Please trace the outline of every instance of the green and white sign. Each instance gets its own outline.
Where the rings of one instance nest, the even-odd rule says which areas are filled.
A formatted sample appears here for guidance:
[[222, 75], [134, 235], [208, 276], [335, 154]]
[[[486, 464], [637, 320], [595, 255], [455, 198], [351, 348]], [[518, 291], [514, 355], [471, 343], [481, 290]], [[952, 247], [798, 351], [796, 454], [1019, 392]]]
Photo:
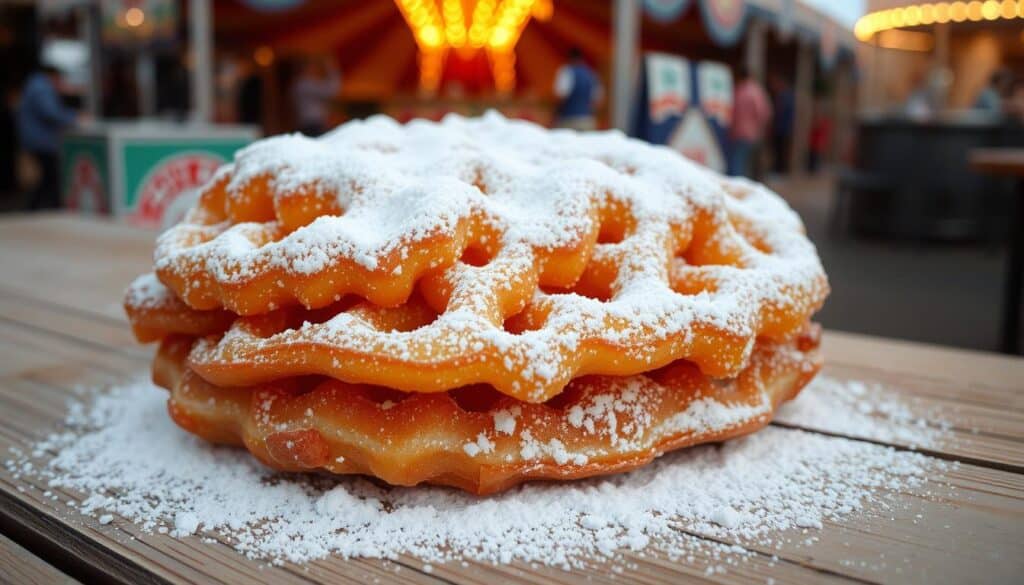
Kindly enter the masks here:
[[106, 145], [106, 141], [100, 136], [69, 136], [64, 140], [61, 162], [62, 193], [65, 207], [90, 214], [106, 214], [111, 212], [112, 206], [109, 193], [110, 177]]
[[175, 204], [183, 195], [194, 192], [208, 181], [220, 166], [232, 160], [235, 152], [256, 138], [255, 130], [249, 127], [201, 126], [175, 125], [147, 122], [135, 124], [118, 123], [101, 125], [74, 131], [65, 137], [62, 148], [62, 168], [64, 180], [64, 200], [67, 206], [75, 209], [110, 213], [127, 218], [134, 223], [152, 226], [167, 225], [172, 218], [179, 218], [182, 212]]
[[168, 142], [128, 141], [124, 144], [122, 153], [124, 174], [122, 209], [136, 224], [159, 225], [163, 222], [165, 211], [169, 209], [177, 198], [204, 185], [221, 165], [231, 160], [235, 151], [245, 145], [247, 141], [225, 140], [221, 141], [207, 141], [201, 144], [191, 141]]

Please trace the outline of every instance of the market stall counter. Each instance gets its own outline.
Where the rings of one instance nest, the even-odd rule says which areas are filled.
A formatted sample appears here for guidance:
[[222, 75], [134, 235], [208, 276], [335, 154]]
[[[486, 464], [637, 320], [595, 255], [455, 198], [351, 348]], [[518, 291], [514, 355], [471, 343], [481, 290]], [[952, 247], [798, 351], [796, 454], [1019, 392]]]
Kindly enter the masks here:
[[173, 223], [187, 206], [188, 194], [206, 182], [219, 166], [232, 158], [234, 152], [259, 136], [255, 126], [239, 126], [173, 123], [156, 121], [114, 121], [92, 124], [78, 128], [65, 135], [61, 148], [62, 201], [64, 206], [88, 214], [110, 214], [138, 224], [157, 226]]

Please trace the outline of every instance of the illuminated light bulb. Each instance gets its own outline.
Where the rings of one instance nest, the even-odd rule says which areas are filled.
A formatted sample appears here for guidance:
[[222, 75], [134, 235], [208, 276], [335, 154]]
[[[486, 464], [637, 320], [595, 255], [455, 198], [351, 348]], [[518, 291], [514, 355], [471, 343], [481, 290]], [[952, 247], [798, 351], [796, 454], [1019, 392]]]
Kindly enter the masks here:
[[505, 27], [498, 27], [492, 34], [489, 44], [495, 48], [500, 48], [506, 45], [511, 39], [511, 32]]
[[987, 20], [995, 20], [999, 18], [1001, 10], [1000, 4], [998, 0], [986, 0], [983, 4], [981, 10], [982, 17]]
[[553, 4], [551, 0], [539, 0], [533, 4], [532, 13], [533, 18], [543, 22], [551, 19], [553, 14]]
[[876, 28], [878, 30], [882, 30], [889, 27], [892, 15], [892, 13], [889, 9], [879, 14], [878, 22]]
[[1004, 0], [1001, 4], [1000, 12], [1002, 17], [1008, 19], [1016, 17], [1016, 4], [1015, 0]]
[[953, 2], [950, 8], [950, 19], [954, 22], [964, 22], [967, 18], [967, 5], [964, 1]]
[[854, 28], [854, 32], [857, 39], [863, 42], [869, 41], [873, 33], [867, 21], [859, 19]]
[[124, 12], [124, 20], [126, 25], [130, 27], [137, 27], [142, 25], [145, 20], [145, 15], [144, 11], [137, 7], [132, 7]]
[[935, 21], [934, 9], [932, 5], [926, 4], [921, 6], [920, 15], [920, 20], [921, 24], [928, 25], [933, 24]]
[[909, 27], [917, 26], [920, 22], [920, 7], [916, 6], [910, 6], [905, 9], [904, 14], [905, 25]]
[[983, 4], [981, 0], [973, 0], [967, 4], [967, 19], [974, 22], [980, 21], [983, 17], [982, 12]]
[[420, 37], [424, 44], [430, 47], [440, 47], [442, 43], [443, 39], [440, 29], [433, 25], [431, 25], [423, 28], [420, 32]]
[[890, 18], [890, 28], [899, 28], [904, 26], [904, 10], [901, 8], [897, 8], [892, 11]]
[[253, 59], [256, 64], [262, 67], [268, 67], [273, 64], [275, 57], [274, 51], [268, 46], [259, 46], [254, 52]]
[[935, 8], [935, 22], [942, 24], [949, 22], [950, 18], [950, 14], [951, 10], [948, 4], [943, 3], [941, 4], [937, 4]]

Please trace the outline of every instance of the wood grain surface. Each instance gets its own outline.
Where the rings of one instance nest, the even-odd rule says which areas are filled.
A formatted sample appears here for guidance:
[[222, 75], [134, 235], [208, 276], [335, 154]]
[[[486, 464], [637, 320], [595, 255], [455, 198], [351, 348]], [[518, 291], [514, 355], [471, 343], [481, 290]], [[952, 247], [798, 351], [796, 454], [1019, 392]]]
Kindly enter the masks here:
[[[1015, 583], [1024, 571], [1024, 360], [829, 331], [825, 335], [826, 372], [833, 377], [879, 382], [904, 394], [908, 404], [924, 413], [938, 413], [953, 425], [945, 440], [925, 453], [954, 463], [914, 491], [894, 490], [881, 499], [893, 505], [866, 510], [810, 533], [817, 541], [809, 547], [802, 529], [782, 534], [776, 547], [745, 547], [752, 556], [722, 572], [705, 573], [719, 562], [706, 553], [682, 562], [629, 552], [624, 562], [574, 572], [524, 564], [450, 563], [428, 567], [414, 557], [391, 561], [326, 559], [302, 565], [271, 566], [244, 558], [225, 543], [147, 533], [120, 517], [105, 525], [75, 510], [81, 494], [59, 491], [56, 500], [42, 496], [48, 487], [0, 467], [0, 580], [23, 583], [66, 581], [145, 583], [371, 583], [677, 583], [681, 581], [717, 583]], [[0, 441], [0, 454], [33, 443], [58, 425], [77, 387], [110, 383], [146, 369], [152, 349], [134, 343], [119, 306], [125, 284], [149, 267], [154, 233], [107, 222], [63, 216], [31, 216], [0, 220]], [[796, 425], [782, 419], [776, 426], [833, 435], [846, 436], [826, 423]]]

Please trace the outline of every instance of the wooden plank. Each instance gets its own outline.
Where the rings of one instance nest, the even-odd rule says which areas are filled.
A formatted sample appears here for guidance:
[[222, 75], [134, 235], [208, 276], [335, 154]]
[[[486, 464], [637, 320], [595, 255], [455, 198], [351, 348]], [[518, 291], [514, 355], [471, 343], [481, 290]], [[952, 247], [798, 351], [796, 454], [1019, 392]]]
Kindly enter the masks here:
[[[838, 576], [825, 574], [812, 567], [782, 559], [773, 559], [769, 552], [754, 555], [726, 573], [704, 574], [722, 564], [710, 550], [694, 551], [694, 558], [684, 563], [626, 553], [626, 564], [597, 563], [585, 576], [589, 583], [672, 583], [683, 577], [696, 582], [719, 583], [762, 583], [764, 574], [783, 582], [800, 583], [846, 582]], [[84, 373], [79, 366], [34, 372], [32, 376], [0, 379], [0, 453], [12, 446], [22, 446], [40, 439], [61, 420], [68, 400], [76, 396], [73, 385], [85, 380], [101, 384], [110, 378], [105, 372]], [[94, 519], [80, 517], [66, 501], [79, 502], [83, 495], [61, 490], [57, 504], [40, 495], [49, 488], [28, 477], [13, 478], [8, 471], [0, 470], [0, 504], [5, 496], [26, 499], [27, 504], [7, 506], [19, 514], [14, 522], [44, 526], [37, 531], [51, 533], [56, 530], [69, 539], [86, 539], [80, 543], [84, 548], [93, 534], [64, 534], [80, 525], [96, 529]], [[517, 563], [501, 565], [468, 562], [432, 565], [430, 576], [444, 582], [473, 583], [577, 583], [580, 574], [555, 568]], [[404, 556], [397, 565], [373, 565], [374, 561], [350, 561], [334, 558], [318, 560], [301, 566], [302, 576], [318, 582], [352, 582], [353, 571], [369, 571], [363, 564], [368, 563], [379, 572], [404, 567], [404, 575], [417, 580], [424, 569], [424, 562]], [[145, 555], [144, 546], [158, 547], [163, 553], [182, 556], [181, 562], [195, 562], [207, 545], [192, 537], [180, 540], [141, 532], [129, 522], [119, 519], [112, 524], [130, 534], [133, 552]], [[118, 549], [118, 570], [126, 580], [139, 579], [139, 565], [149, 567], [128, 552]], [[194, 578], [162, 555], [152, 569], [163, 579]], [[233, 563], [232, 556], [242, 558], [220, 542], [226, 552], [206, 552], [218, 563]], [[125, 546], [121, 537], [113, 540], [97, 539], [97, 547]], [[234, 582], [248, 582], [250, 576], [243, 572], [236, 581], [233, 575], [218, 574], [216, 578]], [[40, 508], [42, 516], [57, 515], [44, 521], [31, 515], [34, 508]], [[84, 552], [79, 562], [99, 564], [92, 556]], [[53, 522], [67, 522], [71, 527], [54, 527]], [[20, 485], [26, 492], [13, 494]], [[395, 574], [387, 573], [388, 580], [397, 578]], [[361, 573], [360, 579], [370, 579]]]
[[24, 585], [75, 585], [79, 582], [23, 548], [15, 542], [0, 534], [0, 582]]
[[[1024, 540], [1024, 475], [1007, 471], [1024, 465], [1021, 450], [1024, 410], [1024, 360], [832, 332], [824, 337], [829, 375], [877, 381], [900, 392], [923, 413], [937, 412], [953, 424], [951, 443], [938, 446], [936, 455], [980, 464], [962, 464], [930, 478], [923, 490], [884, 493], [880, 503], [839, 523], [826, 523], [821, 531], [783, 533], [773, 546], [745, 544], [756, 555], [724, 574], [703, 575], [716, 560], [698, 556], [692, 564], [627, 553], [624, 573], [610, 574], [608, 565], [577, 574], [516, 564], [496, 567], [475, 563], [438, 565], [428, 575], [419, 560], [403, 558], [396, 564], [328, 559], [300, 567], [268, 568], [250, 564], [225, 545], [145, 534], [121, 519], [102, 527], [62, 503], [79, 495], [61, 493], [59, 504], [31, 495], [46, 490], [26, 478], [14, 479], [6, 471], [0, 474], [0, 517], [30, 512], [13, 523], [55, 546], [77, 542], [93, 567], [112, 572], [121, 579], [191, 581], [208, 579], [365, 582], [377, 578], [415, 582], [569, 582], [587, 581], [674, 582], [684, 578], [723, 583], [776, 581], [817, 582], [823, 579], [916, 582], [997, 582], [1014, 580], [1024, 568], [1019, 546]], [[27, 441], [57, 424], [76, 383], [99, 384], [146, 368], [149, 349], [135, 348], [121, 330], [120, 295], [125, 283], [149, 267], [152, 232], [64, 218], [25, 218], [4, 224], [4, 246], [0, 247], [0, 266], [15, 277], [0, 285], [0, 376], [0, 433], [0, 449]], [[110, 274], [87, 269], [100, 259], [117, 256]], [[825, 425], [808, 425], [818, 432], [841, 434]], [[76, 291], [62, 289], [71, 274], [76, 280]], [[820, 542], [806, 547], [809, 536]]]
[[[760, 554], [742, 569], [788, 581], [819, 580], [824, 575], [846, 575], [869, 581], [879, 579], [881, 570], [897, 571], [910, 582], [963, 582], [979, 570], [1000, 579], [1024, 567], [1012, 558], [1013, 543], [1021, 542], [1024, 480], [1020, 475], [973, 466], [965, 466], [933, 479], [928, 486], [931, 496], [894, 492], [881, 498], [892, 503], [892, 510], [872, 510], [838, 524], [829, 523], [813, 535], [821, 541], [811, 548], [803, 544], [808, 535], [797, 529], [780, 535], [777, 546], [744, 545]], [[50, 411], [70, 397], [70, 389], [59, 387], [49, 371], [35, 372], [32, 382], [23, 378], [0, 381], [0, 395], [5, 400], [0, 411], [17, 412], [16, 420], [0, 420], [0, 424], [16, 434], [31, 433], [54, 423], [58, 416]], [[465, 577], [476, 582], [514, 577], [524, 567], [489, 567], [470, 562], [469, 566], [453, 565], [436, 566], [432, 575], [458, 582]], [[714, 566], [713, 559], [701, 559], [692, 564], [667, 563], [653, 576], [649, 576], [650, 565], [640, 564], [641, 559], [626, 555], [638, 567], [620, 578], [647, 576], [657, 580], [703, 575], [701, 567]], [[308, 570], [326, 579], [344, 561], [329, 559], [308, 565]], [[22, 397], [44, 394], [43, 382], [53, 383], [52, 392], [62, 394], [61, 398], [34, 402], [34, 409]], [[979, 526], [978, 533], [972, 535], [972, 547], [952, 546], [965, 526]], [[995, 565], [985, 551], [1003, 556]], [[71, 381], [76, 378], [67, 369], [60, 375]], [[558, 569], [542, 569], [554, 576], [562, 576]], [[733, 582], [735, 575], [725, 574], [722, 582]], [[771, 555], [777, 555], [780, 559], [772, 567]], [[587, 573], [591, 580], [600, 580], [597, 574]], [[133, 534], [144, 541], [147, 535]]]
[[969, 154], [969, 161], [972, 168], [979, 173], [1024, 177], [1024, 148], [977, 148], [971, 150]]
[[[913, 583], [1013, 583], [1024, 570], [1024, 558], [1020, 553], [1020, 543], [1024, 542], [1024, 478], [1018, 474], [963, 464], [958, 469], [934, 475], [919, 491], [884, 491], [878, 499], [885, 507], [876, 505], [845, 518], [841, 523], [825, 522], [821, 530], [812, 531], [794, 530], [780, 536], [776, 547], [750, 547], [791, 559], [803, 559], [808, 565], [865, 581]], [[809, 537], [815, 539], [812, 547], [804, 544]]]
[[829, 363], [853, 366], [865, 370], [877, 370], [882, 372], [907, 374], [954, 383], [962, 390], [980, 390], [1003, 391], [999, 395], [1007, 407], [1024, 410], [1024, 358], [1008, 356], [991, 353], [949, 348], [915, 342], [879, 338], [858, 334], [830, 331], [824, 339], [823, 349]]
[[116, 347], [134, 347], [138, 345], [131, 333], [126, 318], [123, 314], [118, 318], [81, 311], [41, 300], [28, 298], [0, 289], [0, 318], [67, 335]]
[[131, 374], [137, 371], [149, 354], [145, 347], [121, 348], [106, 346], [86, 340], [58, 334], [0, 318], [0, 371], [2, 375], [25, 374], [71, 363], [87, 365], [115, 374]]
[[52, 302], [86, 312], [123, 320], [120, 305], [124, 288], [138, 275], [151, 269], [154, 232], [99, 219], [85, 220], [70, 215], [34, 214], [3, 219], [3, 244], [0, 248], [0, 270], [5, 276], [0, 289], [26, 297]]
[[[905, 440], [891, 439], [886, 444], [907, 448], [912, 448], [933, 456], [1017, 472], [1024, 472], [1024, 412], [1005, 406], [1007, 391], [981, 387], [963, 392], [957, 384], [915, 375], [888, 372], [828, 363], [822, 374], [838, 379], [880, 384], [886, 391], [899, 392], [899, 398], [931, 426], [948, 425], [935, 444], [922, 447]], [[828, 421], [810, 421], [790, 415], [784, 408], [776, 418], [776, 424], [858, 439], [873, 439], [873, 437], [856, 434], [845, 429], [841, 432], [827, 426]], [[836, 408], [849, 407], [837, 403]]]
[[[81, 501], [83, 495], [61, 489], [54, 491], [56, 501], [44, 496], [51, 489], [40, 480], [4, 469], [0, 474], [0, 525], [5, 533], [18, 532], [19, 539], [32, 542], [34, 547], [51, 555], [60, 555], [64, 562], [77, 568], [78, 573], [99, 579], [106, 576], [127, 583], [187, 582], [280, 583], [307, 583], [313, 581], [307, 574], [308, 568], [291, 564], [275, 567], [247, 559], [223, 543], [204, 542], [197, 538], [178, 539], [158, 534], [147, 534], [130, 522], [118, 518], [105, 526], [96, 519], [79, 514], [71, 504]], [[2, 379], [0, 387], [0, 452], [7, 453], [13, 447], [22, 448], [29, 442], [41, 439], [54, 427], [56, 413], [64, 410], [63, 404], [74, 395], [73, 390], [53, 391], [47, 401], [24, 400], [24, 385]], [[335, 582], [363, 583], [378, 579], [393, 580], [397, 563], [367, 560], [355, 560], [343, 564], [333, 575]], [[407, 573], [416, 576], [407, 582], [438, 584], [442, 582], [407, 566]]]

